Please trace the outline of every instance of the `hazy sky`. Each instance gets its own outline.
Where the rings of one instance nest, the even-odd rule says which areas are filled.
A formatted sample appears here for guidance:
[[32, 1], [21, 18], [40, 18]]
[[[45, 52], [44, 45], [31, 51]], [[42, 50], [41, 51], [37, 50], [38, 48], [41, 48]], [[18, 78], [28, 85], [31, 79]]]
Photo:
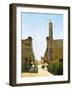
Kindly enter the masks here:
[[43, 57], [46, 49], [46, 37], [49, 35], [48, 32], [49, 34], [48, 25], [50, 18], [53, 23], [53, 38], [56, 39], [63, 39], [63, 15], [61, 14], [54, 14], [46, 13], [48, 14], [40, 13], [21, 13], [21, 16], [22, 20], [21, 18], [22, 28], [22, 39], [25, 39], [29, 37], [27, 36], [31, 36], [33, 40], [33, 49], [36, 60], [37, 58], [39, 61], [42, 55]]

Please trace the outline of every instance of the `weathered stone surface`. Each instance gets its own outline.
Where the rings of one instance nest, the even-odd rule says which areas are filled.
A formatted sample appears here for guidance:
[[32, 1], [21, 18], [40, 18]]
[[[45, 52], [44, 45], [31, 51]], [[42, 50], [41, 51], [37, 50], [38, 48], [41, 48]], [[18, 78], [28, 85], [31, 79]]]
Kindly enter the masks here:
[[[21, 41], [22, 45], [22, 51], [21, 49], [22, 55], [21, 53], [22, 57], [22, 72], [29, 72], [31, 68], [33, 69], [33, 71], [31, 69], [32, 73], [34, 71], [35, 72], [35, 70], [32, 68], [32, 65], [34, 65], [34, 69], [36, 65], [35, 64], [35, 59], [32, 45], [32, 38], [30, 37], [27, 38], [29, 39], [25, 39]], [[37, 72], [37, 69], [36, 71]]]
[[53, 39], [53, 24], [50, 19], [49, 24], [49, 37], [46, 37], [47, 48], [46, 49], [44, 56], [44, 61], [48, 62], [47, 63], [52, 61], [57, 60], [63, 59], [63, 39]]

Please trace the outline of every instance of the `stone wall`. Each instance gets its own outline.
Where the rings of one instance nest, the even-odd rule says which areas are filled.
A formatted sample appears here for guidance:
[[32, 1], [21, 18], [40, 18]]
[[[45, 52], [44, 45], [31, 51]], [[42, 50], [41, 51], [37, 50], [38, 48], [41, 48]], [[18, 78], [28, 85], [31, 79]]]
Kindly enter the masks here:
[[32, 38], [30, 37], [27, 38], [29, 39], [25, 39], [21, 41], [22, 47], [21, 52], [22, 52], [21, 56], [22, 54], [22, 72], [26, 72], [25, 71], [27, 72], [29, 69], [32, 62], [34, 64], [35, 59], [33, 51], [32, 42]]

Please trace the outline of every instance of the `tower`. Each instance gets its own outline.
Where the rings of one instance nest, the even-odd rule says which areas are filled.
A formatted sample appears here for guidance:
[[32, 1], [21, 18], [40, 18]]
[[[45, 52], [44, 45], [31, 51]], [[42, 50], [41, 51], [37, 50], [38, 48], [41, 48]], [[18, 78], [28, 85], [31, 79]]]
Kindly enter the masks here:
[[50, 18], [49, 23], [49, 38], [52, 39], [53, 39], [53, 24]]
[[53, 59], [53, 24], [50, 18], [48, 25], [49, 36], [47, 37], [46, 38], [47, 45], [46, 50], [44, 56], [44, 60], [48, 63], [50, 63]]
[[50, 18], [49, 23], [49, 34], [48, 47], [48, 60], [49, 62], [53, 60], [53, 54], [52, 56], [53, 51], [52, 48], [53, 36], [53, 24]]

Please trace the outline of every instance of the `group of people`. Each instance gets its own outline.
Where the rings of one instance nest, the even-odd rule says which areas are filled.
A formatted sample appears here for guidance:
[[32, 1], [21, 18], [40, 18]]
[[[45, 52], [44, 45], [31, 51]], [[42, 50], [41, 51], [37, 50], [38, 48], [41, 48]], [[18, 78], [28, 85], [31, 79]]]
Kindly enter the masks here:
[[41, 68], [44, 69], [48, 70], [46, 69], [48, 69], [48, 64], [47, 63], [43, 63]]

